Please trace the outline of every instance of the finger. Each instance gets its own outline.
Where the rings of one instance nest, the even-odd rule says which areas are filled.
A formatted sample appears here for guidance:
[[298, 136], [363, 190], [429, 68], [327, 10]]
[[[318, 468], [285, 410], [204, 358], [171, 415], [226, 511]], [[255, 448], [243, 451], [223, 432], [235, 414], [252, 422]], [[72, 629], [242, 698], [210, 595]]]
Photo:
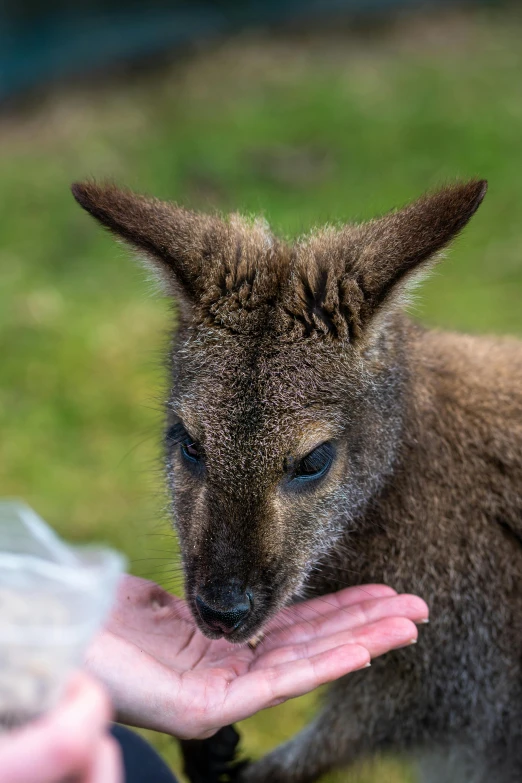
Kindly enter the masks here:
[[281, 664], [269, 669], [252, 672], [232, 682], [226, 699], [220, 706], [219, 715], [213, 716], [221, 721], [220, 725], [245, 719], [263, 709], [273, 706], [289, 699], [303, 695], [326, 683], [337, 679], [342, 676], [365, 667], [370, 663], [370, 655], [362, 645], [349, 644], [325, 651], [315, 656]]
[[104, 736], [100, 743], [90, 771], [86, 779], [85, 783], [123, 783], [123, 770], [121, 752], [118, 744], [109, 736]]
[[429, 613], [428, 607], [423, 600], [413, 595], [403, 594], [364, 601], [350, 606], [342, 611], [335, 609], [318, 614], [313, 618], [297, 621], [292, 625], [274, 632], [267, 636], [259, 650], [260, 655], [269, 650], [333, 634], [342, 631], [354, 629], [385, 617], [405, 617], [414, 622], [419, 622], [426, 619]]
[[371, 584], [369, 585], [357, 586], [346, 588], [337, 592], [318, 597], [291, 605], [280, 612], [274, 622], [278, 625], [277, 620], [287, 620], [289, 624], [297, 620], [315, 619], [318, 614], [325, 614], [328, 608], [332, 611], [348, 608], [363, 601], [393, 596], [398, 594], [393, 588], [379, 584]]
[[350, 644], [355, 644], [365, 647], [372, 658], [377, 657], [395, 648], [412, 644], [417, 640], [418, 630], [416, 625], [408, 619], [401, 617], [387, 617], [374, 622], [352, 629], [316, 639], [310, 639], [302, 643], [294, 644], [278, 648], [260, 656], [253, 664], [251, 670], [269, 669], [282, 664], [304, 658], [311, 658], [329, 650]]
[[96, 745], [110, 718], [111, 708], [105, 693], [97, 683], [84, 675], [79, 675], [74, 680], [61, 704], [48, 715], [19, 730], [14, 731], [0, 741], [0, 758], [3, 780], [9, 783], [53, 783], [57, 780], [75, 775], [81, 778], [87, 771], [92, 760], [93, 749]]

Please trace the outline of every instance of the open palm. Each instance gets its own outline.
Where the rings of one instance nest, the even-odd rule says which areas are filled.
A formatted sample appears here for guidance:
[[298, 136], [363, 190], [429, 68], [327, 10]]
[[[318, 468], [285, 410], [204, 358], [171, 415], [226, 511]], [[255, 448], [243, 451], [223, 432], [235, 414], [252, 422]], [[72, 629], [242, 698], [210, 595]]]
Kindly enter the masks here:
[[202, 738], [210, 736], [223, 726], [248, 717], [263, 709], [308, 692], [321, 685], [368, 665], [371, 659], [394, 648], [413, 643], [417, 637], [416, 623], [427, 619], [428, 609], [422, 599], [409, 595], [398, 595], [389, 587], [378, 585], [348, 588], [338, 593], [314, 599], [283, 609], [265, 629], [265, 638], [256, 648], [234, 645], [223, 639], [210, 641], [198, 629], [185, 602], [169, 594], [152, 582], [127, 575], [121, 583], [116, 604], [105, 630], [94, 640], [87, 657], [87, 666], [108, 686], [120, 720], [138, 726], [158, 730], [183, 738]]

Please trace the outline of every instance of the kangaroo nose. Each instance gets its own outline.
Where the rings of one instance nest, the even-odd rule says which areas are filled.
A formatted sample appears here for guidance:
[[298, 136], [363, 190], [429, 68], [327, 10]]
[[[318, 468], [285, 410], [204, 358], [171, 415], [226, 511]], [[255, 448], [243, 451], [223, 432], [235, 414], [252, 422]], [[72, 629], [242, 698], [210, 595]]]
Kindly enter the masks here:
[[228, 634], [239, 627], [250, 613], [252, 606], [252, 600], [246, 592], [240, 599], [231, 605], [217, 607], [207, 602], [199, 595], [196, 598], [196, 605], [201, 618], [206, 625], [212, 630]]

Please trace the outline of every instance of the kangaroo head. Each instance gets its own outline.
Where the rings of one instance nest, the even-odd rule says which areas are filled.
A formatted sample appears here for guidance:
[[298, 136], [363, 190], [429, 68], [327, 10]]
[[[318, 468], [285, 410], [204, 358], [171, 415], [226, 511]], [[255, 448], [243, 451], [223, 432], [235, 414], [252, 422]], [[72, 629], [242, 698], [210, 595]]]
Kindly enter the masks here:
[[485, 194], [486, 182], [474, 181], [445, 189], [367, 224], [325, 229], [291, 245], [275, 238], [263, 222], [202, 216], [170, 204], [108, 186], [89, 183], [72, 186], [77, 201], [101, 223], [142, 253], [179, 303], [178, 324], [170, 355], [171, 379], [166, 432], [167, 473], [185, 570], [187, 598], [202, 631], [212, 639], [223, 635], [237, 643], [251, 638], [280, 607], [298, 595], [311, 571], [345, 531], [358, 524], [356, 519], [391, 467], [400, 437], [403, 389], [407, 374], [399, 307], [407, 287], [469, 220]]

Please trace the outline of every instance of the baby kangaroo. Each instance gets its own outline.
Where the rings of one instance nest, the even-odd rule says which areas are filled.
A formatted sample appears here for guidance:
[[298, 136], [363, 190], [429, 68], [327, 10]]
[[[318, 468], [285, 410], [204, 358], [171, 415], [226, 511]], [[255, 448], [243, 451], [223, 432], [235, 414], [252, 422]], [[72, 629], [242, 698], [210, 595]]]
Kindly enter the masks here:
[[280, 607], [305, 595], [326, 593], [354, 583], [381, 582], [422, 596], [431, 607], [432, 621], [417, 645], [377, 659], [371, 669], [340, 680], [331, 688], [321, 713], [297, 737], [239, 772], [241, 783], [312, 783], [325, 772], [383, 749], [417, 755], [426, 781], [446, 783], [521, 783], [522, 773], [522, 345], [514, 340], [475, 338], [422, 329], [401, 312], [410, 285], [433, 265], [438, 253], [465, 226], [485, 196], [485, 181], [453, 185], [368, 223], [320, 230], [292, 245], [276, 238], [262, 221], [199, 215], [174, 205], [95, 183], [73, 185], [74, 197], [97, 220], [144, 255], [180, 305], [170, 355], [171, 388], [167, 405], [167, 473], [185, 570], [187, 600], [204, 635], [243, 644], [258, 634]]

